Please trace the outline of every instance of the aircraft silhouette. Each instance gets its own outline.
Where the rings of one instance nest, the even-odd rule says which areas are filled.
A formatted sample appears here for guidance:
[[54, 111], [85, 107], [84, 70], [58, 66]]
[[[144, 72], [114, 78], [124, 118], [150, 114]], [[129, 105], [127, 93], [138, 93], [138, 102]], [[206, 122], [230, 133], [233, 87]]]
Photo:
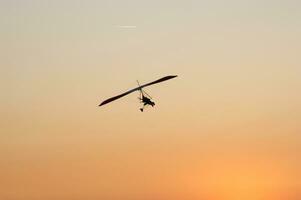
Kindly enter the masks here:
[[136, 91], [140, 91], [140, 98], [139, 96], [140, 101], [143, 105], [143, 107], [139, 109], [142, 113], [144, 111], [144, 107], [149, 105], [153, 107], [155, 104], [156, 103], [151, 100], [153, 98], [142, 89], [148, 86], [172, 79], [178, 76], [176, 75], [169, 75], [171, 76], [166, 76], [162, 78], [152, 82], [142, 85], [141, 86], [137, 80], [138, 86], [139, 87], [137, 87], [119, 95], [112, 97], [102, 102], [99, 106], [102, 106], [116, 100], [129, 94]]

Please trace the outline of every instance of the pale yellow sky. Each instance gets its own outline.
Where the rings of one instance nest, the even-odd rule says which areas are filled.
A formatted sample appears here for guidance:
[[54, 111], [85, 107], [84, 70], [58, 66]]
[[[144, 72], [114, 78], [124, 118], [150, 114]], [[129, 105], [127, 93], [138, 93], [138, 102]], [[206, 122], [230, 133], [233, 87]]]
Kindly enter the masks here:
[[[11, 200], [60, 199], [64, 200], [101, 199], [115, 200], [120, 199], [207, 200], [268, 200], [301, 199], [301, 181], [301, 147], [301, 78], [301, 40], [300, 1], [245, 1], [191, 1], [81, 1], [56, 1], [12, 0], [0, 2], [0, 55], [1, 88], [0, 111], [0, 199]], [[100, 108], [96, 106], [105, 99], [136, 86], [137, 78], [142, 83], [154, 80], [169, 74], [178, 74], [178, 78], [146, 89], [154, 98], [157, 106], [148, 109], [143, 114], [139, 112], [138, 92]]]

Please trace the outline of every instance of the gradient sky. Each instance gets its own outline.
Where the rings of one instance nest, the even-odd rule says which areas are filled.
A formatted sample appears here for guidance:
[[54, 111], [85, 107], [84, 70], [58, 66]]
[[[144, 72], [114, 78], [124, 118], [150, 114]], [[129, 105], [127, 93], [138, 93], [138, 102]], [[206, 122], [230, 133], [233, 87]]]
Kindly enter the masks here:
[[[0, 100], [0, 200], [100, 200], [184, 200], [296, 200], [301, 199], [301, 107], [301, 2], [297, 0], [215, 0], [211, 1], [193, 0], [180, 1], [110, 0], [0, 0], [0, 86], [2, 94]], [[105, 99], [136, 86], [136, 79], [143, 83], [171, 74], [178, 74], [178, 78], [146, 89], [154, 98], [156, 106], [142, 114], [139, 110], [138, 94], [132, 94], [120, 100], [100, 108], [96, 106]]]

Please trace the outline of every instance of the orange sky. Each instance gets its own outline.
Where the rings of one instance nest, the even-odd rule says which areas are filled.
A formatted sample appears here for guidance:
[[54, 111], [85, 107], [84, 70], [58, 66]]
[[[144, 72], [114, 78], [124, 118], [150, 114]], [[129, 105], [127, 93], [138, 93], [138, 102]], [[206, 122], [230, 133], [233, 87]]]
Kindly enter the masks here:
[[[41, 199], [80, 200], [84, 199], [123, 200], [155, 199], [160, 200], [281, 200], [285, 199], [296, 200], [301, 198], [301, 127], [301, 62], [300, 58], [301, 46], [300, 3], [296, 1], [244, 1], [231, 0], [226, 2], [219, 0], [209, 2], [195, 1], [120, 1], [75, 1], [65, 0], [59, 1], [14, 0], [0, 2], [1, 45], [0, 50], [1, 89], [0, 110], [0, 200], [36, 200]], [[142, 84], [172, 74], [180, 75], [175, 79], [145, 89], [153, 96], [156, 106], [139, 113], [140, 106], [135, 93], [101, 108], [96, 106], [105, 99], [136, 86], [137, 78]]]

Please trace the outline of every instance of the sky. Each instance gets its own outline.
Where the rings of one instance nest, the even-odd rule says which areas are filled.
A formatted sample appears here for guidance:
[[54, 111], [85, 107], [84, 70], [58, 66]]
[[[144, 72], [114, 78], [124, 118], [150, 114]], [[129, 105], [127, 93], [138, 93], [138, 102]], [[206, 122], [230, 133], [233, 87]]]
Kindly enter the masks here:
[[[215, 0], [211, 1], [195, 0], [177, 1], [173, 0], [84, 0], [0, 0], [0, 87], [1, 91], [0, 106], [0, 200], [80, 200], [84, 199], [95, 200], [154, 200], [266, 200], [301, 199], [301, 77], [301, 2], [296, 0]], [[148, 108], [141, 114], [137, 92], [103, 107], [97, 107], [101, 101], [137, 86], [136, 80], [145, 83], [167, 75], [179, 75], [174, 79], [145, 89], [157, 104], [154, 108]]]

